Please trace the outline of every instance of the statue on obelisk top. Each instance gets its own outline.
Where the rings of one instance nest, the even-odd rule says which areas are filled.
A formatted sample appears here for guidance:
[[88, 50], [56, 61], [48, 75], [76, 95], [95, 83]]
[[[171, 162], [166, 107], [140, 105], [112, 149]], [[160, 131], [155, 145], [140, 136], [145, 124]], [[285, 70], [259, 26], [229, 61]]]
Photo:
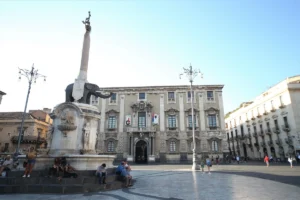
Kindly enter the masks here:
[[90, 32], [91, 31], [90, 20], [91, 15], [89, 10], [88, 14], [89, 12], [89, 17], [87, 17], [85, 21], [81, 21], [83, 22], [84, 25], [85, 23], [86, 31]]
[[84, 37], [82, 53], [80, 69], [80, 72], [78, 77], [73, 84], [68, 85], [66, 89], [66, 102], [76, 102], [89, 104], [91, 95], [102, 98], [108, 98], [112, 96], [112, 93], [106, 94], [102, 94], [99, 90], [101, 89], [96, 84], [88, 83], [87, 80], [88, 63], [89, 59], [90, 41], [90, 34], [91, 30], [90, 19], [91, 15], [90, 11], [88, 12], [89, 16], [81, 23], [85, 24], [85, 27], [86, 31], [84, 35]]

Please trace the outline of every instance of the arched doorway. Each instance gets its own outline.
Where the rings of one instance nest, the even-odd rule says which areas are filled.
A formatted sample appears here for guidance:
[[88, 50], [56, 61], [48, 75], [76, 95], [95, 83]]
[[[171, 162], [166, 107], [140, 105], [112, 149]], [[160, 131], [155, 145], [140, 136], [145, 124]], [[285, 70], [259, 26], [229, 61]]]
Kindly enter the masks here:
[[263, 150], [264, 156], [268, 156], [267, 148], [263, 148]]
[[135, 156], [135, 162], [138, 163], [142, 164], [143, 163], [147, 163], [147, 143], [143, 140], [141, 140], [136, 143]]
[[276, 158], [275, 148], [273, 147], [270, 148], [271, 154], [271, 156], [274, 158]]
[[247, 159], [248, 155], [247, 154], [247, 150], [246, 145], [247, 144], [243, 143], [243, 148], [245, 160]]

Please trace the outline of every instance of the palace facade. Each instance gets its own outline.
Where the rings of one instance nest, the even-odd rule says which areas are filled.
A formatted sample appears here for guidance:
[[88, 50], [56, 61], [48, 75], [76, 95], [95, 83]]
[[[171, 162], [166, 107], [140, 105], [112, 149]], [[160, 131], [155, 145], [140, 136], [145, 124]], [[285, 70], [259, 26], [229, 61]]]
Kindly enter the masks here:
[[225, 122], [227, 135], [227, 139], [230, 153], [235, 156], [248, 157], [254, 159], [260, 159], [264, 157], [264, 155], [271, 155], [276, 158], [286, 159], [288, 156], [293, 155], [300, 151], [300, 76], [294, 76], [287, 79], [272, 87], [254, 99], [254, 101], [242, 103], [239, 108], [227, 114], [226, 113]]
[[108, 99], [99, 99], [91, 98], [91, 104], [96, 105], [101, 113], [101, 117], [97, 142], [96, 147], [97, 153], [109, 155], [113, 154], [117, 156], [117, 160], [126, 159], [131, 162], [142, 163], [152, 162], [173, 163], [181, 163], [192, 162], [192, 151], [193, 147], [192, 132], [191, 95], [194, 101], [195, 135], [196, 145], [196, 151], [199, 158], [205, 155], [222, 157], [229, 152], [226, 139], [224, 117], [222, 90], [223, 85], [193, 85], [194, 94], [192, 96], [190, 90], [190, 86], [161, 86], [100, 88], [104, 91], [113, 92], [113, 96]]

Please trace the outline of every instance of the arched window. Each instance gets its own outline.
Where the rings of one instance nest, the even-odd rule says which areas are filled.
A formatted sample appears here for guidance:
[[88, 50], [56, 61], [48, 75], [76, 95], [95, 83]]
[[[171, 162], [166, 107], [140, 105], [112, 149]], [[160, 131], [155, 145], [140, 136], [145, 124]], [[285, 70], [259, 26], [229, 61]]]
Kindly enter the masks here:
[[218, 145], [217, 141], [213, 140], [215, 141], [212, 141], [212, 151], [218, 151]]
[[107, 151], [109, 152], [113, 152], [114, 150], [114, 143], [111, 141], [109, 141], [107, 147]]
[[175, 152], [176, 150], [176, 142], [175, 141], [171, 141], [170, 144], [170, 152]]

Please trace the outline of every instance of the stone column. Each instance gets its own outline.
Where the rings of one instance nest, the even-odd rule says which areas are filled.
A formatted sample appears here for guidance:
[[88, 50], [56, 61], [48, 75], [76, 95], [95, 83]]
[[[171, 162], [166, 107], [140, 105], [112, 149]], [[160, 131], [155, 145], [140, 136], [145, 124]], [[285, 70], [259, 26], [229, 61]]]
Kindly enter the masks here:
[[160, 131], [163, 132], [165, 131], [165, 117], [164, 102], [164, 94], [160, 94], [160, 120], [159, 118], [160, 122]]
[[206, 118], [205, 120], [204, 104], [204, 93], [202, 90], [199, 94], [199, 108], [200, 124], [200, 129], [201, 131], [205, 131], [206, 127], [205, 122]]
[[180, 121], [179, 119], [180, 123], [180, 131], [183, 131], [181, 132], [185, 131], [184, 120], [185, 120], [184, 109], [184, 103], [183, 99], [184, 97], [183, 93], [179, 93], [179, 115]]
[[80, 72], [78, 79], [87, 80], [87, 75], [88, 65], [89, 57], [90, 41], [90, 32], [88, 31], [87, 30], [84, 36], [83, 46], [82, 53], [81, 61]]

